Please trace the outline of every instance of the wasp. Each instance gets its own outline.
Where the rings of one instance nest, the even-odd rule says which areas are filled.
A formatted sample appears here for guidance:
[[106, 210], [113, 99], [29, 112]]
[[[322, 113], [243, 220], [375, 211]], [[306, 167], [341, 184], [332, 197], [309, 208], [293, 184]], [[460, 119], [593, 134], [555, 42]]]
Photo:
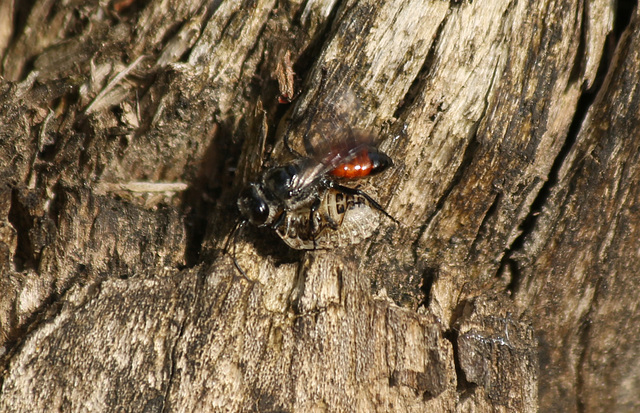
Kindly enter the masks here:
[[267, 169], [256, 182], [250, 183], [241, 193], [238, 199], [238, 210], [249, 222], [259, 227], [271, 227], [287, 245], [295, 249], [329, 249], [357, 243], [370, 236], [378, 225], [378, 216], [370, 213], [375, 209], [396, 222], [374, 199], [362, 190], [345, 186], [342, 182], [366, 177], [380, 173], [393, 164], [391, 158], [374, 147], [370, 135], [361, 133], [346, 133], [342, 139], [329, 141], [320, 149], [313, 150], [314, 156], [300, 157], [287, 164]]

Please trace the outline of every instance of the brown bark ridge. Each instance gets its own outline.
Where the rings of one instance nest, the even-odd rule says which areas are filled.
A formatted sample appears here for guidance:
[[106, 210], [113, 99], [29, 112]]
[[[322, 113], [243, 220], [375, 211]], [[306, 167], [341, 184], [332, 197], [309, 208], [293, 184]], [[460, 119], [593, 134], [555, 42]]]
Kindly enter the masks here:
[[[640, 22], [635, 4], [602, 2], [392, 0], [388, 2], [358, 1], [90, 1], [0, 2], [0, 350], [0, 411], [435, 411], [569, 411], [638, 411], [640, 407], [640, 314], [637, 307], [640, 227], [639, 110]], [[260, 169], [293, 158], [282, 142], [285, 134], [295, 152], [306, 153], [303, 135], [333, 116], [353, 128], [371, 132], [396, 164], [381, 175], [356, 183], [373, 195], [399, 223], [382, 216], [373, 236], [359, 244], [326, 251], [292, 251], [270, 229], [240, 226], [235, 201], [241, 186], [256, 178]]]

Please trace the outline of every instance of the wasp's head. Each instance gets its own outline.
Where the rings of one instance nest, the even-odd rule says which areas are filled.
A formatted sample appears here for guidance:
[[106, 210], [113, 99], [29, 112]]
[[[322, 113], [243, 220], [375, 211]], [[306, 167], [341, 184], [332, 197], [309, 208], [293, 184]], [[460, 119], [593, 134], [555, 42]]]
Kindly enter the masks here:
[[269, 206], [262, 192], [255, 184], [251, 184], [242, 191], [238, 199], [238, 207], [240, 212], [248, 221], [257, 226], [262, 226], [266, 225], [270, 215]]

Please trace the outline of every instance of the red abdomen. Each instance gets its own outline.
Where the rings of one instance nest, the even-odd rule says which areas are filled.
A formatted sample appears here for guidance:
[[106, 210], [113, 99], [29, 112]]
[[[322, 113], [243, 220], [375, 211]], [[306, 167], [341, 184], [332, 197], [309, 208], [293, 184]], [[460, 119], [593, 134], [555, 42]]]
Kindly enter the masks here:
[[362, 151], [353, 159], [350, 162], [342, 164], [330, 172], [330, 175], [340, 178], [351, 179], [361, 178], [378, 173], [384, 170], [392, 164], [391, 159], [386, 155], [372, 148], [371, 149]]

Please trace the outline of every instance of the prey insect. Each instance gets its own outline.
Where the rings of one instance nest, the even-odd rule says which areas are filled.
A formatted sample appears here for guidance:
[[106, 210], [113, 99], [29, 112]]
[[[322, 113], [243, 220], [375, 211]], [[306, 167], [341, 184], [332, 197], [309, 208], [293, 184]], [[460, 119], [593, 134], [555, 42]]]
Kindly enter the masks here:
[[377, 227], [380, 212], [396, 222], [371, 196], [361, 190], [343, 185], [342, 181], [362, 178], [382, 172], [393, 164], [391, 158], [377, 149], [373, 144], [369, 135], [349, 132], [339, 141], [333, 141], [315, 152], [315, 156], [299, 157], [290, 163], [265, 170], [258, 180], [249, 184], [241, 193], [238, 200], [238, 207], [243, 217], [255, 226], [272, 228], [286, 244], [295, 249], [329, 249], [357, 243], [370, 236]]

